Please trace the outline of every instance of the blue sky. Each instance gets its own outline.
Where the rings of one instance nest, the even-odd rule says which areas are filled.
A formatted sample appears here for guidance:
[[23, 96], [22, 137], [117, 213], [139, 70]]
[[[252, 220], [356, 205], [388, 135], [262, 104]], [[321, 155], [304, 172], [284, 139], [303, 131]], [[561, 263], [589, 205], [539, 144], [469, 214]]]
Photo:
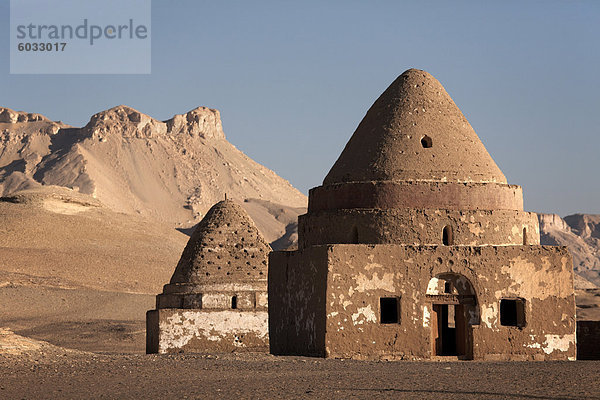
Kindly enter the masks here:
[[320, 183], [373, 101], [404, 70], [414, 67], [427, 70], [441, 81], [465, 115], [511, 183], [523, 185], [526, 210], [566, 215], [577, 212], [600, 214], [600, 1], [305, 1], [152, 1], [152, 73], [148, 75], [9, 75], [9, 0], [0, 0], [0, 25], [4, 33], [0, 41], [0, 106], [39, 113], [78, 126], [84, 125], [92, 114], [119, 104], [128, 105], [161, 120], [201, 105], [220, 109], [227, 138], [246, 154], [280, 174], [304, 192]]

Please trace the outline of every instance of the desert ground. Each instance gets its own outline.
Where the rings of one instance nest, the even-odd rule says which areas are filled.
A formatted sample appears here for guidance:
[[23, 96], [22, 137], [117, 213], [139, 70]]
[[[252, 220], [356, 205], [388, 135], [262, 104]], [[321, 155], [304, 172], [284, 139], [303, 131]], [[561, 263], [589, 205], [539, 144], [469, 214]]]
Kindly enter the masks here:
[[585, 362], [492, 363], [472, 362], [371, 362], [290, 357], [276, 357], [263, 354], [156, 355], [97, 354], [59, 351], [54, 349], [33, 355], [0, 357], [0, 367], [3, 372], [0, 382], [0, 397], [8, 399], [117, 398], [190, 398], [240, 398], [326, 398], [345, 399], [349, 398], [458, 399], [600, 399], [600, 362], [591, 361]]

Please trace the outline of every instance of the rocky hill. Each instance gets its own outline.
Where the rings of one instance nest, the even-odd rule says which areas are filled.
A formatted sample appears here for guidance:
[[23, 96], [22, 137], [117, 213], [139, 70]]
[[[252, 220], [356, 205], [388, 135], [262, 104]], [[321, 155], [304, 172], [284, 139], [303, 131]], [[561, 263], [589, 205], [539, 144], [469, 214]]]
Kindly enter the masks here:
[[201, 219], [210, 206], [226, 195], [240, 202], [258, 200], [248, 211], [259, 217], [257, 223], [268, 240], [275, 241], [286, 234], [290, 221], [279, 219], [268, 210], [285, 207], [302, 211], [307, 202], [306, 197], [278, 175], [249, 158], [227, 141], [223, 131], [219, 111], [202, 107], [161, 122], [127, 106], [118, 106], [94, 115], [84, 128], [76, 128], [50, 120], [41, 115], [14, 111], [6, 108], [0, 108], [0, 195], [7, 196], [21, 190], [47, 185], [66, 187], [95, 198], [114, 211], [141, 216], [182, 229], [190, 228]]
[[568, 247], [573, 256], [573, 263], [576, 274], [575, 284], [578, 308], [577, 313], [578, 319], [600, 320], [600, 215], [578, 214], [570, 215], [563, 218], [555, 214], [538, 214], [540, 225], [540, 234], [541, 244], [548, 245], [559, 245]]
[[[562, 218], [555, 214], [538, 214], [540, 225], [540, 235], [541, 243], [545, 245], [555, 245], [568, 246], [573, 256], [573, 261], [575, 272], [582, 278], [589, 282], [587, 286], [591, 283], [596, 286], [600, 286], [600, 215], [575, 214]], [[581, 280], [579, 285], [586, 285]]]

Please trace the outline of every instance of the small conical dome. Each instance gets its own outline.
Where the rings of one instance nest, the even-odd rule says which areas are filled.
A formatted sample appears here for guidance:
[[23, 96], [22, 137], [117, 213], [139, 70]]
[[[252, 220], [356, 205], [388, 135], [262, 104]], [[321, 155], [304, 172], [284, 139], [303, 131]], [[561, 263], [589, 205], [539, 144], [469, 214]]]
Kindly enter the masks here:
[[265, 281], [267, 277], [267, 258], [271, 249], [243, 208], [230, 199], [215, 204], [197, 226], [186, 246], [170, 282], [172, 284], [200, 284]]
[[462, 113], [439, 82], [425, 71], [410, 69], [398, 77], [375, 102], [361, 122], [340, 156], [324, 180], [324, 184], [390, 180], [403, 181], [426, 180], [452, 182], [491, 182], [506, 183], [506, 179], [491, 157]]

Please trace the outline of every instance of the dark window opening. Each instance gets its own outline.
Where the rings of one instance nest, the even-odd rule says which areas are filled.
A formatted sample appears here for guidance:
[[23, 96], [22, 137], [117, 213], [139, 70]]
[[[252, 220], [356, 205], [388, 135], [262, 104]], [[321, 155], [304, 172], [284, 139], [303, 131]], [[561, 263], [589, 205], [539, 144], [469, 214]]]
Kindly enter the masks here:
[[521, 327], [525, 326], [525, 303], [523, 299], [501, 299], [500, 304], [500, 324], [504, 326], [512, 326]]
[[380, 298], [380, 308], [381, 316], [380, 320], [382, 324], [392, 324], [400, 322], [399, 313], [399, 298]]
[[432, 146], [432, 139], [428, 136], [426, 135], [422, 137], [421, 142], [423, 148], [431, 148]]
[[232, 296], [231, 301], [231, 308], [233, 309], [237, 309], [237, 296]]
[[523, 245], [527, 245], [527, 229], [525, 226], [523, 229]]
[[444, 293], [448, 294], [452, 293], [452, 283], [449, 281], [445, 281], [444, 286]]
[[445, 245], [453, 245], [454, 241], [453, 240], [453, 234], [452, 227], [447, 225], [443, 229], [443, 238], [442, 238], [444, 246]]
[[351, 242], [353, 244], [358, 244], [359, 242], [358, 235], [358, 231], [357, 227], [354, 227], [352, 231], [352, 235]]

